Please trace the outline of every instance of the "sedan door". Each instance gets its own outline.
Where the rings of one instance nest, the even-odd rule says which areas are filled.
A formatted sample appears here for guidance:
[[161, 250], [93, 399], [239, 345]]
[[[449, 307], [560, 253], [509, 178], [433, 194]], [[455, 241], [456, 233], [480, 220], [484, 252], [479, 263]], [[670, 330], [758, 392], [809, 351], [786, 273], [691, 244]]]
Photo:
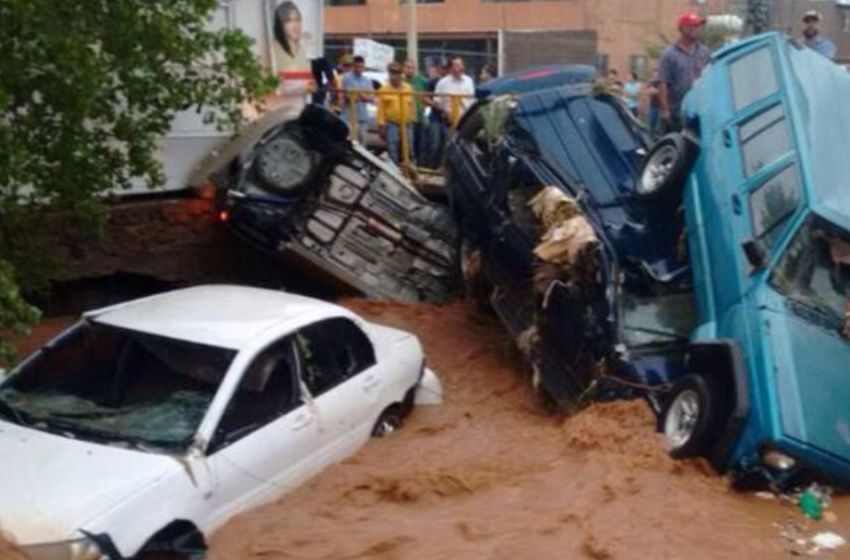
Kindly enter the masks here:
[[297, 376], [297, 361], [292, 337], [288, 337], [271, 345], [257, 355], [247, 368], [219, 423], [214, 436], [207, 450], [208, 460], [217, 484], [214, 499], [218, 512], [216, 524], [222, 523], [237, 513], [273, 499], [282, 493], [294, 489], [317, 472], [321, 441], [315, 409], [303, 398]]
[[382, 402], [387, 377], [378, 364], [372, 344], [363, 331], [353, 321], [343, 318], [334, 318], [315, 323], [298, 331], [295, 336], [299, 359], [301, 379], [304, 387], [309, 391], [312, 406], [316, 413], [322, 449], [319, 461], [323, 465], [338, 461], [352, 454], [368, 440], [377, 419], [386, 403]]

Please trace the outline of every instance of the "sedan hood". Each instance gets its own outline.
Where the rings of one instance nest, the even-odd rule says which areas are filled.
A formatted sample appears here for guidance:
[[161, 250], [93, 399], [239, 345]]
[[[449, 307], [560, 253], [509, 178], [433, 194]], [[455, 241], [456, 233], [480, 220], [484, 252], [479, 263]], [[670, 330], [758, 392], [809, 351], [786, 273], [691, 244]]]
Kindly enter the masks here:
[[61, 541], [75, 536], [76, 531], [121, 500], [149, 485], [172, 470], [181, 468], [173, 458], [90, 443], [50, 434], [0, 421], [0, 527], [0, 531], [20, 545]]

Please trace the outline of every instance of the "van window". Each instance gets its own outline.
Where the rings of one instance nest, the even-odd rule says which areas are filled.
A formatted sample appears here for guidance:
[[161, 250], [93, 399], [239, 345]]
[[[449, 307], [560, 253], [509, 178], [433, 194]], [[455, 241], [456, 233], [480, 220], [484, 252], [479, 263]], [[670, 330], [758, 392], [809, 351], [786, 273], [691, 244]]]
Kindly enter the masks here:
[[784, 109], [780, 104], [743, 123], [739, 128], [739, 133], [745, 177], [750, 177], [792, 150], [791, 141]]
[[750, 209], [754, 235], [765, 243], [768, 248], [772, 247], [782, 230], [782, 226], [794, 212], [800, 203], [799, 181], [796, 166], [791, 165], [783, 170], [755, 190], [750, 196]]
[[761, 100], [778, 92], [778, 83], [772, 54], [769, 47], [762, 47], [736, 60], [730, 64], [729, 69], [734, 108], [739, 111]]

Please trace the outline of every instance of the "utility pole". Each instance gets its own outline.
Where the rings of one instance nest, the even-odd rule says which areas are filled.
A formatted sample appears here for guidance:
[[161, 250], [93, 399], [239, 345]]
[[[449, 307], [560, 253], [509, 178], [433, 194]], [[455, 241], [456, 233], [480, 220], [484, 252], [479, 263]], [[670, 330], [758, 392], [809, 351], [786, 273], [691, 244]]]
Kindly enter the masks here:
[[418, 0], [406, 0], [407, 4], [407, 58], [415, 62], [418, 68], [419, 63], [418, 32], [417, 14]]
[[762, 33], [770, 29], [771, 19], [771, 0], [748, 0], [747, 8], [746, 27], [754, 34]]

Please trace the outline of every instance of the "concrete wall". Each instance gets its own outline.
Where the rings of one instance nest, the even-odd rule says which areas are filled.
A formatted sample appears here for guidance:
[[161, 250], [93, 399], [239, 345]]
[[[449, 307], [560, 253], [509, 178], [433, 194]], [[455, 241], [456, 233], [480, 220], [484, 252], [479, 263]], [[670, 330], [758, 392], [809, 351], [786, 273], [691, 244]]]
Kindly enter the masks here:
[[[489, 2], [482, 0], [446, 0], [441, 4], [423, 4], [418, 7], [419, 32], [426, 35], [462, 36], [499, 31], [558, 30], [580, 30], [595, 31], [598, 37], [598, 52], [609, 56], [609, 65], [622, 73], [628, 71], [629, 56], [645, 54], [648, 45], [659, 42], [661, 35], [675, 37], [675, 23], [678, 16], [687, 11], [701, 11], [705, 13], [720, 13], [725, 10], [729, 0], [708, 0], [698, 6], [694, 0], [564, 0], [501, 2]], [[326, 34], [336, 36], [369, 36], [396, 35], [405, 32], [405, 7], [397, 0], [367, 0], [367, 5], [328, 7], [325, 14]]]

